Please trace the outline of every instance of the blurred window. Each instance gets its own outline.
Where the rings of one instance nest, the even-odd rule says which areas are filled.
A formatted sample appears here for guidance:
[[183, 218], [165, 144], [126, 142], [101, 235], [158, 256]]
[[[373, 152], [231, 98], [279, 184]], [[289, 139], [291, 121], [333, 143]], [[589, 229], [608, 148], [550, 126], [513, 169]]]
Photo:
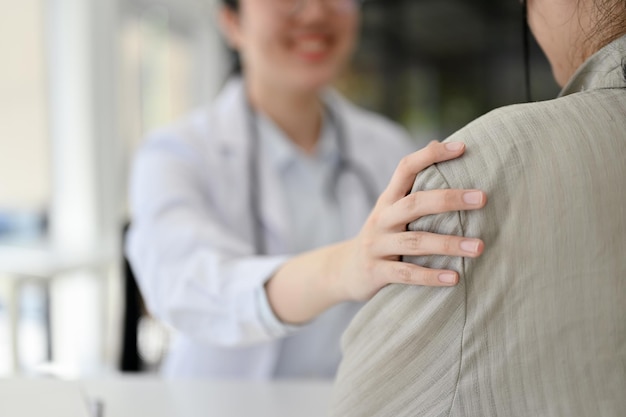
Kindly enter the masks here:
[[128, 155], [132, 155], [140, 142], [150, 131], [166, 125], [183, 116], [192, 106], [192, 67], [193, 63], [191, 36], [182, 26], [178, 25], [167, 9], [162, 7], [149, 7], [128, 14], [123, 21], [120, 96], [120, 116], [123, 135], [127, 140], [129, 147]]
[[10, 326], [9, 307], [9, 295], [10, 289], [7, 283], [7, 277], [0, 275], [0, 378], [8, 376], [12, 371], [12, 344]]
[[[474, 119], [497, 107], [526, 101], [522, 51], [522, 7], [519, 1], [484, 0], [470, 2], [463, 0], [375, 0], [364, 3], [361, 37], [353, 64], [339, 84], [339, 88], [357, 103], [385, 115], [402, 124], [422, 143], [435, 139], [444, 139]], [[532, 100], [555, 98], [559, 90], [554, 81], [547, 61], [535, 43], [531, 39], [531, 74]]]
[[2, 63], [0, 67], [0, 241], [29, 240], [42, 236], [45, 214], [50, 200], [50, 147], [47, 129], [47, 94], [43, 14], [45, 2], [41, 0], [5, 3], [5, 12], [0, 15]]

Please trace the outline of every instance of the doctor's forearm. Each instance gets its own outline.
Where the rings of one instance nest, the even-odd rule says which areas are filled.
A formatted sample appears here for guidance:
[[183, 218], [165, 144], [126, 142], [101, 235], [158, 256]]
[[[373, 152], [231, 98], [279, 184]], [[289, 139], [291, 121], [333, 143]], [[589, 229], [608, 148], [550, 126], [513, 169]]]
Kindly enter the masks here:
[[284, 264], [266, 284], [266, 289], [269, 302], [275, 314], [282, 322], [290, 324], [303, 324], [314, 319], [323, 312], [337, 304], [348, 299], [341, 289], [338, 277], [344, 256], [352, 241], [346, 241], [302, 254], [293, 258]]

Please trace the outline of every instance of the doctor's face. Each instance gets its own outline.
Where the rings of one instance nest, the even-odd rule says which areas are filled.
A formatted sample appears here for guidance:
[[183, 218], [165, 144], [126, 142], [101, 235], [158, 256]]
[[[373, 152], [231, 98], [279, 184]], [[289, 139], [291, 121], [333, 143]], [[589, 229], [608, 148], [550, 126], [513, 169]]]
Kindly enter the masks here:
[[350, 57], [355, 44], [359, 21], [359, 9], [357, 0], [241, 0], [239, 11], [235, 14], [229, 36], [234, 47], [240, 51], [247, 78], [255, 82], [261, 82], [276, 88], [285, 88], [304, 91], [316, 91], [331, 83], [337, 76]]

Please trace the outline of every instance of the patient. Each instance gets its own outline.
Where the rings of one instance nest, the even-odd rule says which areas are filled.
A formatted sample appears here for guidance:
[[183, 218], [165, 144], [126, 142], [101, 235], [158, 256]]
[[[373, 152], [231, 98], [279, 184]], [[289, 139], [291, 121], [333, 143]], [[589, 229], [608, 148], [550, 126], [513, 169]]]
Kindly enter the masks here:
[[486, 114], [449, 138], [467, 143], [466, 157], [431, 168], [416, 179], [413, 192], [434, 188], [480, 188], [488, 191], [491, 200], [483, 211], [431, 216], [410, 225], [410, 229], [483, 238], [488, 250], [479, 260], [432, 257], [406, 259], [429, 267], [458, 269], [462, 284], [450, 289], [389, 285], [362, 309], [343, 337], [344, 359], [339, 372], [333, 404], [333, 416], [412, 416], [624, 416], [626, 412], [626, 1], [620, 0], [529, 0], [527, 5], [530, 28], [550, 61], [556, 81], [564, 88], [559, 98], [550, 101], [506, 107]]

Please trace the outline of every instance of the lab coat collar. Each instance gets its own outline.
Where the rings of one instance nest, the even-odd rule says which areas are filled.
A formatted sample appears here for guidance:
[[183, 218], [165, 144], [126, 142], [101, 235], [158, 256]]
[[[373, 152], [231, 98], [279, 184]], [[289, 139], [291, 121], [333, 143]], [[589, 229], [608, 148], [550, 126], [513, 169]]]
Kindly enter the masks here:
[[[247, 101], [244, 82], [241, 77], [233, 77], [226, 84], [216, 99], [215, 108], [218, 114], [218, 120], [223, 122], [220, 127], [223, 132], [225, 128], [230, 133], [217, 135], [223, 152], [244, 151], [248, 148], [250, 132], [248, 116]], [[354, 112], [354, 106], [332, 89], [328, 88], [322, 93], [322, 99], [327, 110], [334, 113], [334, 121], [342, 124], [347, 143], [351, 149], [354, 145], [351, 139], [349, 118], [344, 115]], [[332, 152], [335, 145], [323, 145], [325, 150]], [[325, 129], [328, 124], [328, 117], [325, 117]]]

